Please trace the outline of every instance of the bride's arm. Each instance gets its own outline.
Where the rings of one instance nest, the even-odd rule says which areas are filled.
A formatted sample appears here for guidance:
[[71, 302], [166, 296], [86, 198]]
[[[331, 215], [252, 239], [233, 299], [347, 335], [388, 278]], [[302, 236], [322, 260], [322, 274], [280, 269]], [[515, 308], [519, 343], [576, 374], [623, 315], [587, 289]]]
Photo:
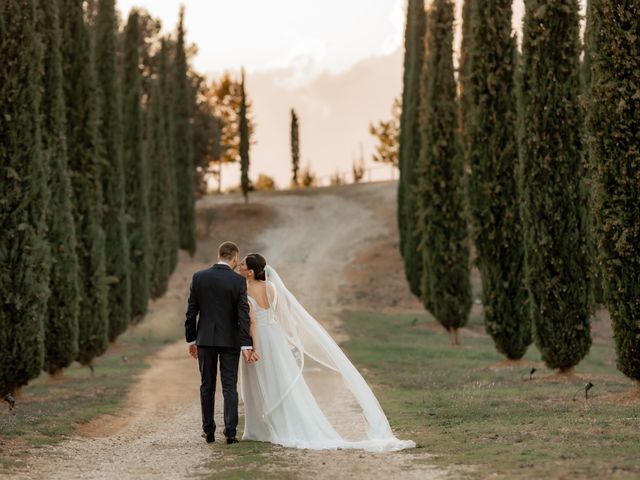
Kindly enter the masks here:
[[250, 335], [252, 340], [253, 348], [253, 353], [257, 352], [257, 341], [255, 323], [255, 314], [253, 306], [251, 302], [249, 302], [250, 310]]

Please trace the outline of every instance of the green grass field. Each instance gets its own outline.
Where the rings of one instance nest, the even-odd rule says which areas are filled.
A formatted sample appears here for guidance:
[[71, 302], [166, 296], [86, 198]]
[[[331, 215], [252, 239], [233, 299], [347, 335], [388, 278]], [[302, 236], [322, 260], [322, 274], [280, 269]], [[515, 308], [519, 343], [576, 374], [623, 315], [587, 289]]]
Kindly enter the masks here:
[[[549, 378], [553, 373], [544, 367], [534, 346], [530, 347], [523, 366], [495, 371], [491, 366], [504, 359], [495, 350], [490, 337], [480, 334], [462, 337], [463, 348], [449, 347], [447, 334], [427, 315], [386, 315], [367, 313], [345, 313], [345, 327], [351, 338], [346, 347], [353, 361], [367, 372], [366, 377], [372, 383], [396, 433], [401, 437], [414, 439], [425, 452], [436, 455], [427, 460], [442, 465], [472, 465], [478, 478], [496, 475], [501, 478], [640, 478], [640, 406], [616, 401], [616, 394], [634, 389], [634, 385], [616, 370], [613, 347], [596, 343], [590, 353], [576, 369], [576, 379]], [[585, 402], [583, 392], [573, 397], [589, 379], [594, 383], [590, 400]], [[531, 361], [536, 368], [533, 380], [529, 380]], [[471, 323], [477, 324], [482, 320], [474, 317]]]
[[[615, 369], [615, 355], [609, 342], [596, 342], [589, 355], [578, 367], [575, 379], [559, 379], [542, 365], [537, 350], [532, 345], [523, 365], [508, 369], [491, 368], [503, 359], [494, 349], [491, 339], [482, 333], [480, 316], [470, 318], [474, 335], [462, 335], [462, 348], [450, 347], [447, 334], [426, 314], [385, 315], [367, 312], [344, 313], [344, 326], [351, 339], [343, 346], [372, 386], [399, 437], [414, 439], [420, 448], [405, 452], [415, 462], [443, 466], [462, 465], [465, 478], [640, 478], [640, 406], [619, 401], [619, 394], [632, 390], [635, 386]], [[57, 442], [73, 434], [75, 428], [100, 414], [118, 412], [138, 374], [146, 367], [145, 358], [173, 339], [173, 335], [160, 337], [130, 331], [121, 337], [116, 348], [97, 360], [94, 375], [88, 368], [75, 365], [66, 372], [64, 381], [53, 381], [44, 376], [32, 383], [19, 401], [19, 414], [0, 413], [0, 468], [27, 460], [28, 449]], [[231, 448], [223, 448], [204, 469], [231, 478], [245, 478], [248, 474], [261, 478], [295, 478], [297, 472], [281, 462], [289, 452], [281, 447], [255, 442], [242, 442]], [[595, 384], [587, 403], [579, 390], [588, 379]], [[537, 370], [531, 381], [528, 376], [532, 364]]]

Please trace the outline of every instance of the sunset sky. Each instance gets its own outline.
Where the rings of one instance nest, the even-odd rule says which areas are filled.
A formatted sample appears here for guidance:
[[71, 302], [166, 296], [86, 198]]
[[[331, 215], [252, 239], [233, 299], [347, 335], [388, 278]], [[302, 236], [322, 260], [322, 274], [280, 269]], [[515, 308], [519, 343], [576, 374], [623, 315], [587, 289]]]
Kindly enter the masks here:
[[[283, 187], [290, 178], [289, 129], [289, 108], [297, 108], [301, 123], [301, 150], [303, 163], [310, 163], [313, 170], [326, 179], [335, 171], [348, 172], [361, 144], [367, 160], [373, 150], [374, 141], [367, 131], [369, 122], [387, 118], [394, 98], [401, 93], [402, 59], [405, 0], [118, 0], [118, 6], [124, 17], [132, 6], [142, 7], [162, 20], [164, 31], [173, 31], [177, 22], [180, 5], [185, 3], [187, 40], [198, 45], [198, 53], [194, 60], [196, 70], [214, 77], [226, 69], [235, 72], [244, 66], [247, 72], [247, 86], [254, 103], [254, 112], [257, 125], [256, 144], [251, 150], [252, 164], [251, 177], [255, 179], [258, 173], [268, 173]], [[225, 186], [239, 183], [238, 166], [232, 166], [225, 174]], [[514, 29], [519, 30], [523, 11], [522, 0], [515, 0], [514, 5]], [[378, 174], [388, 175], [388, 169], [375, 169]], [[457, 13], [459, 19], [462, 3], [458, 0]]]

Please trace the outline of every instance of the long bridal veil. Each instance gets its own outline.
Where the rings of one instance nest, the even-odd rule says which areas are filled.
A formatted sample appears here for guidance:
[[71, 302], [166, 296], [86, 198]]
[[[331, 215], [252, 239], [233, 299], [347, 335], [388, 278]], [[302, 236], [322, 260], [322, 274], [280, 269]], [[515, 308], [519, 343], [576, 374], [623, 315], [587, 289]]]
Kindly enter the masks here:
[[398, 450], [415, 447], [414, 441], [403, 441], [396, 438], [379, 403], [365, 380], [325, 329], [311, 316], [286, 287], [279, 275], [270, 265], [265, 268], [267, 285], [271, 284], [274, 288], [266, 288], [272, 317], [283, 329], [299, 367], [299, 372], [312, 391], [322, 411], [332, 425], [345, 441], [344, 448], [361, 448], [371, 451], [385, 451]]

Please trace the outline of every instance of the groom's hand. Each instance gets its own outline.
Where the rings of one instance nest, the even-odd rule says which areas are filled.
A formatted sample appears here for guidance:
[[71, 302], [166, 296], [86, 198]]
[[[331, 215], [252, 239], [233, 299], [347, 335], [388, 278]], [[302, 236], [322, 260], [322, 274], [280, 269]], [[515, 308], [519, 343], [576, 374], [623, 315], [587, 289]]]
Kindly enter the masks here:
[[251, 358], [253, 354], [253, 350], [248, 348], [244, 348], [246, 349], [242, 349], [242, 353], [246, 362], [248, 363], [252, 363], [251, 360]]
[[256, 351], [254, 349], [251, 354], [251, 358], [250, 363], [254, 363], [258, 361], [260, 358], [260, 357]]
[[188, 348], [189, 354], [195, 359], [199, 358], [198, 357], [198, 354], [197, 345], [195, 344], [191, 344]]

